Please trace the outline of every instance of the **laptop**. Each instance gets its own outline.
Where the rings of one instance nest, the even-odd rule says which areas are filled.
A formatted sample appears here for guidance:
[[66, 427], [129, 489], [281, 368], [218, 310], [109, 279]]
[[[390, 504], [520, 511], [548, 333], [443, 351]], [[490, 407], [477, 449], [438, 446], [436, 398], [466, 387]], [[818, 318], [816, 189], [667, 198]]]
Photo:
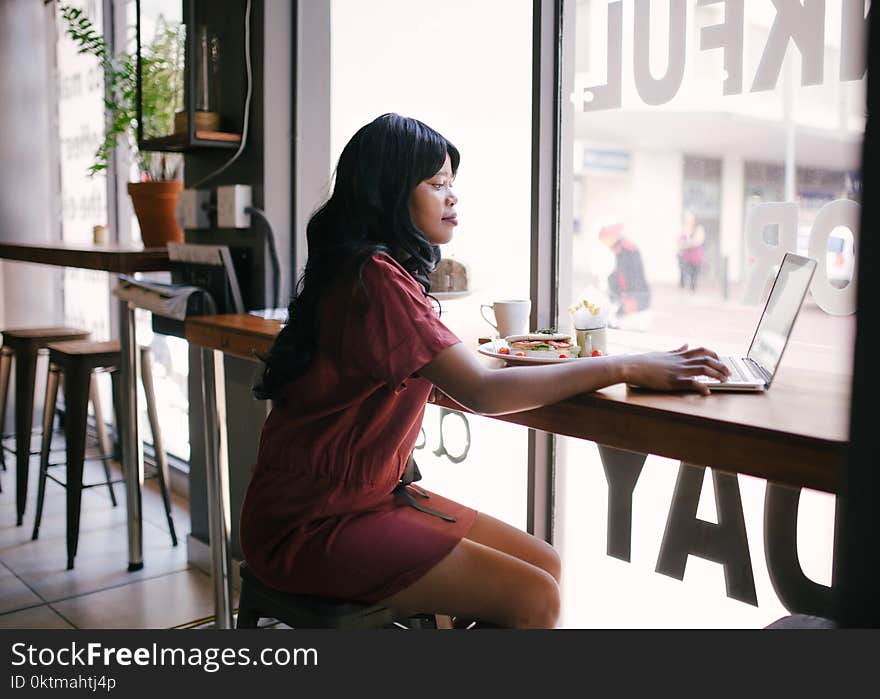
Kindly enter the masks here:
[[726, 382], [703, 376], [697, 379], [713, 391], [763, 392], [769, 389], [789, 340], [817, 265], [813, 259], [787, 253], [781, 264], [746, 357], [719, 356], [732, 373]]

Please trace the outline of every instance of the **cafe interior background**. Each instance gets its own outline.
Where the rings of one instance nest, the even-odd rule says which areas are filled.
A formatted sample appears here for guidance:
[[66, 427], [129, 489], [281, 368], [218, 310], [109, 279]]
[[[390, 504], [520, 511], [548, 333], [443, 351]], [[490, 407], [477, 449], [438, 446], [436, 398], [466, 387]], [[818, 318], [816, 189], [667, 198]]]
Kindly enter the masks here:
[[[461, 226], [443, 254], [467, 267], [468, 288], [441, 296], [444, 322], [471, 346], [493, 330], [480, 318], [480, 305], [504, 298], [525, 298], [559, 312], [554, 324], [570, 330], [569, 307], [584, 299], [607, 308], [613, 257], [598, 237], [601, 227], [618, 224], [640, 252], [653, 299], [646, 310], [612, 319], [612, 326], [652, 333], [670, 348], [686, 342], [742, 353], [762, 307], [766, 287], [747, 298], [758, 245], [793, 240], [792, 251], [825, 258], [819, 285], [842, 291], [830, 305], [825, 291], [808, 295], [784, 362], [795, 367], [818, 365], [849, 382], [855, 333], [855, 255], [859, 228], [846, 218], [831, 227], [813, 226], [822, 208], [860, 200], [865, 104], [865, 2], [829, 0], [818, 10], [779, 13], [771, 0], [736, 2], [562, 2], [558, 143], [548, 142], [535, 125], [551, 80], [534, 65], [536, 15], [557, 4], [515, 0], [448, 0], [440, 5], [419, 0], [309, 0], [196, 0], [193, 12], [212, 46], [205, 90], [226, 131], [242, 134], [247, 99], [246, 145], [230, 167], [198, 184], [233, 156], [234, 150], [192, 147], [183, 152], [183, 185], [216, 194], [219, 185], [246, 184], [271, 226], [255, 216], [246, 228], [186, 228], [186, 242], [229, 245], [247, 256], [240, 280], [248, 311], [274, 305], [271, 241], [278, 250], [281, 300], [305, 260], [304, 223], [329, 189], [334, 161], [352, 132], [379, 114], [394, 111], [421, 119], [448, 137], [463, 153], [456, 185]], [[657, 571], [663, 534], [672, 509], [679, 462], [651, 455], [632, 495], [632, 548], [628, 561], [608, 554], [609, 486], [595, 443], [556, 436], [553, 465], [534, 483], [536, 439], [525, 427], [428, 406], [416, 454], [426, 486], [553, 541], [564, 560], [562, 627], [759, 628], [788, 613], [769, 575], [765, 549], [765, 480], [738, 475], [754, 588], [730, 594], [722, 564], [691, 554], [682, 579]], [[30, 541], [34, 477], [24, 527], [14, 526], [14, 472], [0, 472], [0, 627], [189, 627], [209, 620], [212, 610], [197, 351], [180, 338], [154, 331], [149, 313], [138, 311], [138, 340], [150, 345], [161, 429], [172, 470], [173, 512], [182, 544], [172, 548], [156, 490], [146, 485], [143, 571], [125, 572], [125, 502], [113, 508], [103, 488], [86, 492], [77, 566], [65, 571], [63, 491], [50, 482], [42, 538]], [[108, 170], [87, 175], [104, 133], [104, 75], [97, 58], [80, 52], [67, 34], [60, 1], [0, 1], [0, 153], [0, 239], [13, 242], [92, 244], [96, 226], [107, 226], [112, 242], [139, 244], [141, 232], [125, 186], [139, 176], [130, 148], [119, 145]], [[117, 336], [112, 274], [3, 261], [0, 265], [0, 328], [58, 322], [89, 329], [97, 340]], [[233, 557], [239, 557], [236, 518], [267, 407], [249, 396], [254, 364], [226, 358]], [[831, 583], [835, 497], [806, 489], [800, 493], [796, 551], [805, 576], [824, 587]], [[69, 0], [87, 15], [116, 52], [134, 51], [137, 10], [134, 0]], [[535, 144], [558, 162], [558, 236], [534, 222]], [[190, 1], [140, 0], [142, 47], [168, 28], [181, 39]], [[677, 244], [688, 211], [705, 232], [705, 257], [694, 289], [682, 281]], [[781, 225], [748, 229], [756, 208], [785, 201], [796, 218], [796, 235], [787, 237]], [[533, 266], [558, 245], [558, 282], [552, 294], [534, 289]], [[707, 469], [696, 517], [717, 523], [712, 477]], [[546, 521], [535, 522], [533, 493], [549, 491]], [[109, 379], [99, 383], [109, 405]]]

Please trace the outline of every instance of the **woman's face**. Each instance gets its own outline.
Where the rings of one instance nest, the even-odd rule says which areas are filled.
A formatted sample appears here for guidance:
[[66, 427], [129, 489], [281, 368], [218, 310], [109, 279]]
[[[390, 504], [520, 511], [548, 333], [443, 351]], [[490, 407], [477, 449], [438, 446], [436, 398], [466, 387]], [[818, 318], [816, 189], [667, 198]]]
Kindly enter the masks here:
[[454, 229], [458, 222], [455, 206], [459, 200], [452, 190], [453, 176], [450, 158], [447, 154], [444, 164], [439, 171], [429, 178], [419, 183], [411, 195], [409, 203], [410, 216], [413, 223], [426, 237], [431, 244], [438, 245], [448, 243], [452, 238]]

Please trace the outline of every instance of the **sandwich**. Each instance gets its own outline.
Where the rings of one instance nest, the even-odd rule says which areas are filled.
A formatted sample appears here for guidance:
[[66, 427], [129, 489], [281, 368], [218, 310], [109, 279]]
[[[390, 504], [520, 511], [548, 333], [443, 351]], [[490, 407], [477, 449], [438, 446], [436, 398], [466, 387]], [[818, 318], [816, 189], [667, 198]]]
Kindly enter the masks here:
[[579, 356], [579, 347], [573, 343], [570, 335], [559, 333], [549, 333], [540, 332], [509, 336], [505, 338], [510, 355], [515, 356], [537, 357], [542, 358], [575, 358]]

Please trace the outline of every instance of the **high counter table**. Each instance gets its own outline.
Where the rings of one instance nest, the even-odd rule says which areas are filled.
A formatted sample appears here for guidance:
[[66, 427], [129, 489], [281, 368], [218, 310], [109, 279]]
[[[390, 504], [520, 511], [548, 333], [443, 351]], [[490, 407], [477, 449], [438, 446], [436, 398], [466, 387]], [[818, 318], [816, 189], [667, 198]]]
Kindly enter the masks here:
[[[590, 440], [614, 450], [655, 454], [695, 464], [708, 464], [716, 470], [752, 475], [775, 483], [835, 493], [848, 439], [850, 388], [849, 378], [782, 366], [770, 390], [762, 394], [719, 393], [705, 398], [694, 393], [661, 393], [633, 389], [617, 385], [529, 411], [494, 417], [533, 429]], [[232, 619], [229, 547], [230, 525], [222, 360], [222, 353], [253, 361], [266, 354], [282, 324], [250, 315], [197, 316], [186, 320], [186, 340], [203, 348], [205, 416], [209, 461], [207, 466], [212, 559], [218, 627], [230, 628]], [[663, 346], [644, 333], [612, 331], [613, 348]], [[435, 404], [455, 410], [466, 410], [442, 393]]]
[[[804, 487], [836, 494], [839, 474], [848, 440], [850, 400], [849, 381], [832, 374], [782, 367], [769, 391], [762, 393], [716, 393], [706, 398], [695, 393], [650, 392], [620, 384], [525, 412], [494, 416], [501, 420], [552, 433], [579, 438], [623, 450], [654, 454], [695, 464], [709, 464], [717, 470], [750, 475], [792, 487]], [[456, 410], [466, 409], [442, 394], [437, 405]]]
[[[141, 491], [143, 482], [143, 459], [142, 446], [138, 436], [137, 409], [137, 371], [138, 355], [135, 328], [134, 308], [126, 301], [120, 299], [118, 303], [121, 352], [121, 372], [124, 389], [121, 393], [119, 423], [123, 472], [125, 476], [129, 559], [128, 570], [133, 571], [143, 568], [142, 513]], [[170, 267], [167, 250], [163, 248], [148, 249], [111, 244], [98, 246], [57, 243], [40, 245], [0, 242], [0, 259], [101, 271], [118, 274], [131, 275], [138, 272], [167, 271]]]

